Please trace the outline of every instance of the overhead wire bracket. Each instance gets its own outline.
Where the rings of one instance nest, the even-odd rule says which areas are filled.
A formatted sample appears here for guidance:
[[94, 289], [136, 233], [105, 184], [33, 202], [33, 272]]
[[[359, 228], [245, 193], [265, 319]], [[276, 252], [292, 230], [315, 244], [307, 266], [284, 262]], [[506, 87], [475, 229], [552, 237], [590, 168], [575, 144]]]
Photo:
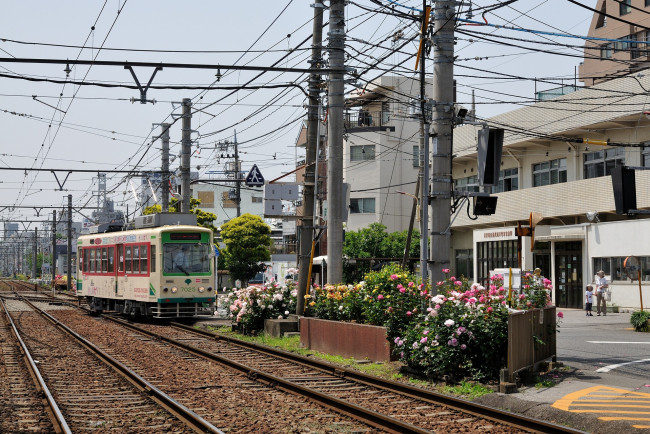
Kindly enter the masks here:
[[52, 170], [51, 171], [51, 172], [54, 176], [60, 188], [60, 191], [63, 191], [63, 186], [67, 180], [72, 171], [69, 171], [66, 176], [62, 183], [60, 182], [56, 173], [56, 171]]
[[[140, 91], [140, 103], [145, 105], [148, 101], [155, 105], [156, 100], [146, 100], [146, 94], [157, 72], [158, 71], [164, 69], [160, 66], [156, 67], [145, 88], [142, 87], [132, 67], [128, 64], [124, 66], [124, 69], [128, 69], [131, 73], [137, 86]], [[132, 102], [134, 102], [135, 98], [132, 98]]]

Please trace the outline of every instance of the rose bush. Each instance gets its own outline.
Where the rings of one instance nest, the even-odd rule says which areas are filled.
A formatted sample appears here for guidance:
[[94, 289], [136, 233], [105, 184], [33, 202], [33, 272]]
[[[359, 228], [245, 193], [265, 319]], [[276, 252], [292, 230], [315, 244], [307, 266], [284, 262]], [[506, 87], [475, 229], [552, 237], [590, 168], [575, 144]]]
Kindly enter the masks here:
[[431, 376], [441, 376], [446, 375], [458, 378], [470, 378], [481, 380], [498, 378], [499, 370], [504, 366], [507, 353], [507, 325], [508, 309], [506, 303], [506, 292], [502, 285], [502, 277], [496, 276], [487, 289], [476, 283], [470, 285], [467, 280], [451, 276], [443, 281], [437, 283], [438, 295], [432, 297], [422, 294], [430, 302], [430, 306], [418, 316], [406, 333], [393, 339], [395, 353], [410, 367]]
[[257, 287], [250, 286], [245, 288], [235, 289], [228, 295], [224, 304], [228, 311], [228, 316], [239, 324], [245, 332], [249, 333], [258, 331], [264, 328], [264, 319], [280, 319], [287, 318], [289, 314], [295, 313], [297, 292], [295, 280], [287, 280], [283, 286], [273, 282]]

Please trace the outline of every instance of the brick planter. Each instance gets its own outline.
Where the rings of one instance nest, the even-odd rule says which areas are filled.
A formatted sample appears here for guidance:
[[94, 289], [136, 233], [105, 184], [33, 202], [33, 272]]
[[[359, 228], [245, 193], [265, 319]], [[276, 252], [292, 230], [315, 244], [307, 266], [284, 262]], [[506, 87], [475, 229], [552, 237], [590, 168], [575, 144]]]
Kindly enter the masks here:
[[300, 317], [300, 336], [302, 347], [325, 353], [361, 360], [366, 359], [376, 362], [386, 362], [391, 360], [391, 347], [386, 335], [386, 329], [382, 327], [346, 322], [332, 321], [306, 317]]

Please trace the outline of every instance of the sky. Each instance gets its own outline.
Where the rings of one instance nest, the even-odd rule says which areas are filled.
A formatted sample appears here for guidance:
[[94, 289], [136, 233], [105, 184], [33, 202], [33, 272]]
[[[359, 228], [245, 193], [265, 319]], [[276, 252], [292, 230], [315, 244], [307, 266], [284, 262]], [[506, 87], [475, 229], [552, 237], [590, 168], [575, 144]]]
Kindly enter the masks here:
[[[121, 66], [69, 66], [58, 64], [0, 62], [0, 220], [48, 220], [52, 209], [35, 210], [29, 207], [67, 206], [67, 195], [72, 195], [74, 207], [96, 206], [96, 171], [159, 170], [161, 158], [158, 123], [171, 122], [171, 156], [180, 153], [181, 126], [179, 102], [184, 98], [192, 99], [192, 171], [198, 171], [200, 177], [218, 177], [228, 160], [216, 146], [237, 136], [243, 172], [256, 164], [267, 181], [292, 171], [305, 152], [295, 146], [306, 111], [306, 97], [296, 84], [307, 90], [304, 72], [266, 72], [229, 70], [165, 68], [157, 72], [151, 86], [175, 86], [189, 89], [148, 89], [147, 99], [156, 101], [140, 104], [138, 90], [121, 87], [101, 87], [96, 84], [134, 85], [132, 74]], [[309, 68], [313, 11], [309, 1], [288, 0], [239, 2], [221, 1], [72, 0], [63, 2], [33, 1], [5, 1], [0, 19], [0, 57], [24, 59], [68, 59], [218, 65], [281, 66], [291, 68]], [[477, 32], [498, 42], [490, 42], [457, 32], [455, 72], [458, 102], [468, 106], [475, 91], [478, 116], [487, 118], [531, 102], [535, 91], [572, 83], [581, 56], [583, 40], [525, 33], [485, 26], [462, 26], [458, 30]], [[387, 69], [404, 62], [391, 73], [412, 77], [418, 38], [394, 53], [395, 46], [417, 35], [419, 22], [408, 14], [419, 14], [422, 1], [357, 0], [346, 6], [347, 65], [363, 72], [360, 83], [385, 73]], [[485, 14], [488, 23], [559, 33], [586, 35], [593, 13], [563, 0], [521, 0]], [[121, 210], [137, 215], [131, 184], [137, 187], [139, 179], [131, 179], [124, 173], [107, 173], [108, 196]], [[499, 36], [572, 44], [575, 48], [525, 44], [530, 47], [558, 51], [556, 55], [498, 43], [520, 44]], [[141, 84], [148, 83], [154, 68], [133, 68]], [[496, 0], [471, 1], [473, 10], [500, 3]], [[502, 79], [499, 74], [512, 74], [522, 79]], [[468, 19], [466, 0], [460, 17]], [[171, 170], [179, 168], [179, 157], [171, 163]], [[479, 13], [470, 19], [485, 22]], [[428, 74], [432, 73], [432, 59], [428, 59]], [[594, 8], [596, 0], [582, 2]], [[269, 88], [242, 89], [243, 85]], [[72, 168], [90, 171], [68, 173]], [[383, 59], [373, 70], [368, 67]]]

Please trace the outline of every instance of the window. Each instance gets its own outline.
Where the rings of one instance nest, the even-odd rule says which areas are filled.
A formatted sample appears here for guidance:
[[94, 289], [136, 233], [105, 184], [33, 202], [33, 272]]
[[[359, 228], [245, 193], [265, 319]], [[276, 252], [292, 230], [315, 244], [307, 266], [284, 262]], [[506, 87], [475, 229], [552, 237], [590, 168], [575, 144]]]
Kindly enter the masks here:
[[233, 196], [230, 191], [226, 191], [222, 192], [222, 199], [223, 203], [222, 204], [223, 208], [235, 208], [237, 207], [236, 196], [236, 192]]
[[413, 145], [413, 167], [420, 167], [420, 147], [419, 145], [415, 145], [414, 147]]
[[611, 174], [611, 170], [615, 167], [624, 165], [625, 161], [624, 148], [613, 148], [600, 151], [592, 152], [584, 154], [584, 179], [589, 179], [603, 176], [607, 176]]
[[607, 43], [600, 46], [600, 58], [603, 59], [608, 59], [612, 58], [612, 45], [611, 43]]
[[639, 44], [636, 42], [638, 38], [637, 34], [630, 34], [628, 38], [630, 39], [629, 46], [630, 51], [631, 59], [635, 59], [640, 57], [641, 56], [641, 52], [639, 49]]
[[557, 159], [545, 162], [533, 164], [533, 187], [548, 185], [567, 182], [567, 175], [566, 158], [561, 159]]
[[350, 199], [350, 213], [356, 214], [357, 213], [375, 213], [375, 198], [359, 198], [357, 199]]
[[110, 273], [114, 273], [115, 269], [114, 268], [114, 247], [109, 247], [108, 250], [108, 272]]
[[90, 254], [89, 249], [83, 249], [83, 257], [82, 255], [83, 263], [83, 271], [85, 272], [89, 272], [89, 258]]
[[197, 199], [201, 201], [201, 208], [214, 208], [214, 192], [212, 191], [198, 191], [197, 194]]
[[163, 272], [166, 274], [174, 274], [188, 276], [191, 274], [203, 274], [210, 273], [210, 244], [198, 242], [196, 243], [167, 243], [163, 245]]
[[350, 161], [360, 161], [375, 160], [375, 145], [362, 145], [360, 146], [350, 146]]
[[263, 203], [263, 197], [251, 196], [252, 203]]
[[518, 168], [511, 168], [500, 171], [499, 180], [499, 184], [492, 189], [494, 193], [504, 192], [518, 190]]
[[613, 44], [613, 52], [615, 53], [621, 51], [627, 51], [629, 48], [629, 41], [628, 43], [629, 36], [625, 36], [617, 39], [619, 40], [617, 41]]
[[620, 16], [628, 14], [631, 12], [631, 0], [623, 0], [619, 2], [619, 12]]
[[595, 28], [600, 28], [606, 26], [606, 22], [607, 18], [606, 13], [607, 15], [606, 6], [607, 2], [603, 2], [602, 5], [600, 12], [597, 17], [597, 20]]
[[92, 248], [91, 248], [89, 254], [90, 252], [89, 266], [89, 270], [87, 270], [91, 273], [95, 273], [96, 272], [95, 261], [96, 263], [95, 259], [96, 249]]
[[118, 247], [118, 272], [124, 272], [124, 246], [120, 245]]
[[125, 255], [124, 259], [125, 263], [125, 273], [132, 273], [132, 247], [130, 246], [126, 246], [125, 249]]
[[517, 255], [517, 240], [504, 240], [502, 241], [495, 241], [481, 242], [477, 243], [477, 270], [478, 274], [476, 281], [487, 287], [489, 279], [489, 271], [498, 268], [516, 267], [518, 262]]
[[477, 176], [469, 176], [471, 177], [461, 178], [454, 181], [454, 190], [462, 192], [479, 192], [478, 180]]
[[[613, 281], [629, 281], [629, 279], [623, 265], [626, 257], [602, 257], [596, 258], [592, 258], [593, 265], [592, 274], [596, 274], [599, 270], [603, 270], [608, 277]], [[650, 281], [650, 256], [641, 256], [636, 258], [638, 258], [641, 270], [641, 277], [642, 281]]]
[[101, 272], [105, 274], [108, 270], [108, 249], [106, 248], [102, 248], [101, 251]]
[[455, 255], [455, 276], [463, 276], [469, 279], [473, 278], [473, 249], [463, 249], [461, 250], [456, 250]]
[[644, 3], [645, 7], [646, 7], [650, 6], [650, 0], [645, 0], [645, 5]]
[[151, 272], [155, 272], [156, 270], [156, 247], [155, 245], [151, 245], [150, 247], [151, 253], [150, 270]]

